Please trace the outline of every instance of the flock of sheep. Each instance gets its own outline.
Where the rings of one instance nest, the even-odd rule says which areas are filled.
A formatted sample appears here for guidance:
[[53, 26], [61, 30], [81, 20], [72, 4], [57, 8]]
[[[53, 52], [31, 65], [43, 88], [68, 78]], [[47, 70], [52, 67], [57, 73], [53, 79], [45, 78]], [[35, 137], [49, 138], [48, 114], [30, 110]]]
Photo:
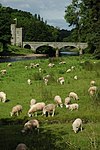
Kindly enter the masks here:
[[[79, 107], [79, 105], [80, 104], [76, 103], [79, 98], [79, 96], [73, 91], [69, 93], [68, 97], [66, 97], [64, 103], [62, 102], [62, 98], [58, 95], [55, 96], [54, 99], [53, 103], [47, 104], [46, 104], [43, 102], [37, 102], [37, 100], [35, 99], [31, 99], [30, 102], [30, 107], [27, 113], [28, 117], [37, 116], [38, 111], [40, 111], [42, 116], [50, 116], [54, 117], [55, 113], [56, 107], [61, 107], [61, 108], [65, 106], [67, 110], [67, 108], [72, 111], [76, 109], [77, 111]], [[39, 121], [36, 119], [32, 119], [30, 120], [24, 124], [24, 126], [21, 132], [23, 133], [32, 131], [35, 127], [39, 133]], [[79, 131], [79, 128], [82, 132], [82, 120], [79, 118], [76, 118], [72, 124], [73, 131], [76, 133]], [[15, 115], [16, 116], [20, 115], [21, 112], [22, 114], [23, 108], [19, 103], [18, 105], [14, 106], [11, 111], [10, 113], [11, 117]], [[97, 90], [96, 82], [94, 80], [90, 82], [90, 88], [88, 90], [89, 95], [92, 96], [95, 94], [96, 94]], [[5, 92], [1, 91], [0, 94], [0, 101], [4, 103], [7, 101], [7, 96]], [[50, 78], [50, 75], [47, 75], [43, 77], [44, 84], [47, 85]], [[63, 76], [57, 79], [57, 82], [61, 84], [61, 85], [65, 83], [65, 80]], [[21, 150], [20, 146], [21, 147], [24, 149], [27, 149], [26, 145], [22, 143], [17, 146], [16, 150]], [[37, 64], [31, 63], [30, 66], [30, 68], [39, 67], [39, 66], [38, 62]], [[72, 66], [71, 68], [66, 71], [68, 73], [72, 71], [75, 67], [76, 66]], [[5, 70], [1, 70], [1, 74], [4, 75], [5, 75], [7, 71]], [[49, 66], [47, 67], [54, 67], [55, 64], [51, 63], [47, 65]], [[31, 79], [28, 79], [27, 82], [30, 86], [32, 83]], [[75, 103], [71, 103], [72, 98], [73, 99], [76, 101]], [[60, 62], [59, 64], [65, 64], [66, 62], [62, 61], [64, 62]], [[78, 79], [77, 76], [74, 76], [75, 81], [76, 80]], [[9, 62], [8, 66], [12, 66], [11, 62], [10, 64]], [[28, 66], [25, 66], [25, 69], [28, 69]], [[39, 68], [39, 72], [41, 72], [41, 68]]]

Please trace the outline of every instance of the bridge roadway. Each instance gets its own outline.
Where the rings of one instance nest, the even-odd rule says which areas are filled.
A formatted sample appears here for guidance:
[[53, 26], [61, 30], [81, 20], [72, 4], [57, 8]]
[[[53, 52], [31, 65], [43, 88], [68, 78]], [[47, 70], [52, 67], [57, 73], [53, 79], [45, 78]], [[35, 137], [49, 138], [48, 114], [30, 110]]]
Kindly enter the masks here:
[[88, 47], [88, 44], [86, 43], [72, 42], [23, 42], [23, 48], [27, 46], [31, 48], [29, 49], [32, 49], [35, 53], [36, 51], [36, 49], [42, 46], [49, 46], [57, 49], [58, 50], [66, 46], [71, 46], [76, 47], [79, 51], [80, 55], [82, 52], [82, 50]]

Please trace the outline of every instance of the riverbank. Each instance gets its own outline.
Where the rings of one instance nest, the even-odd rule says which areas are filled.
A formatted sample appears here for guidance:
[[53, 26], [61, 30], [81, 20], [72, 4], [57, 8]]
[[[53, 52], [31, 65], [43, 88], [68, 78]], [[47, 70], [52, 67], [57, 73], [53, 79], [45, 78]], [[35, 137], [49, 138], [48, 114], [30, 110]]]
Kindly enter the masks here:
[[0, 56], [0, 63], [5, 62], [10, 62], [17, 61], [26, 60], [30, 60], [40, 58], [45, 58], [49, 57], [45, 54], [29, 54], [27, 55], [12, 56]]

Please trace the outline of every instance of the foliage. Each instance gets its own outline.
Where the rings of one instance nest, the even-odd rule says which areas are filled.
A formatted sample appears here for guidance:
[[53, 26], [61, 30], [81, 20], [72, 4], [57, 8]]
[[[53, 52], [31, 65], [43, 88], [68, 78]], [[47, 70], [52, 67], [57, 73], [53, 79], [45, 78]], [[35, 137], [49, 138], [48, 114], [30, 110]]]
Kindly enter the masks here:
[[65, 13], [65, 20], [71, 25], [69, 26], [74, 26], [75, 29], [73, 29], [71, 38], [72, 37], [76, 41], [81, 41], [88, 42], [90, 51], [90, 53], [94, 53], [96, 56], [96, 57], [100, 58], [100, 8], [100, 1], [96, 0], [82, 0], [84, 1], [76, 0], [72, 0], [72, 3], [66, 8]]

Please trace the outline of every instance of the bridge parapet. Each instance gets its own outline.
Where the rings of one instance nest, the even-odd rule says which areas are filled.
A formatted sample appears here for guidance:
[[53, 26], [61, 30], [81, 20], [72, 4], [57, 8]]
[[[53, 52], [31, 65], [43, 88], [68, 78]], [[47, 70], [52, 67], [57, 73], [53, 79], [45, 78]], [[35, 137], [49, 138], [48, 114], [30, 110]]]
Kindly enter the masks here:
[[88, 47], [88, 44], [86, 43], [72, 42], [23, 42], [23, 47], [25, 47], [25, 45], [29, 45], [34, 52], [36, 52], [36, 50], [38, 47], [45, 46], [50, 46], [54, 48], [61, 49], [63, 47], [68, 46], [72, 46], [77, 48], [78, 50], [79, 48], [79, 51]]

